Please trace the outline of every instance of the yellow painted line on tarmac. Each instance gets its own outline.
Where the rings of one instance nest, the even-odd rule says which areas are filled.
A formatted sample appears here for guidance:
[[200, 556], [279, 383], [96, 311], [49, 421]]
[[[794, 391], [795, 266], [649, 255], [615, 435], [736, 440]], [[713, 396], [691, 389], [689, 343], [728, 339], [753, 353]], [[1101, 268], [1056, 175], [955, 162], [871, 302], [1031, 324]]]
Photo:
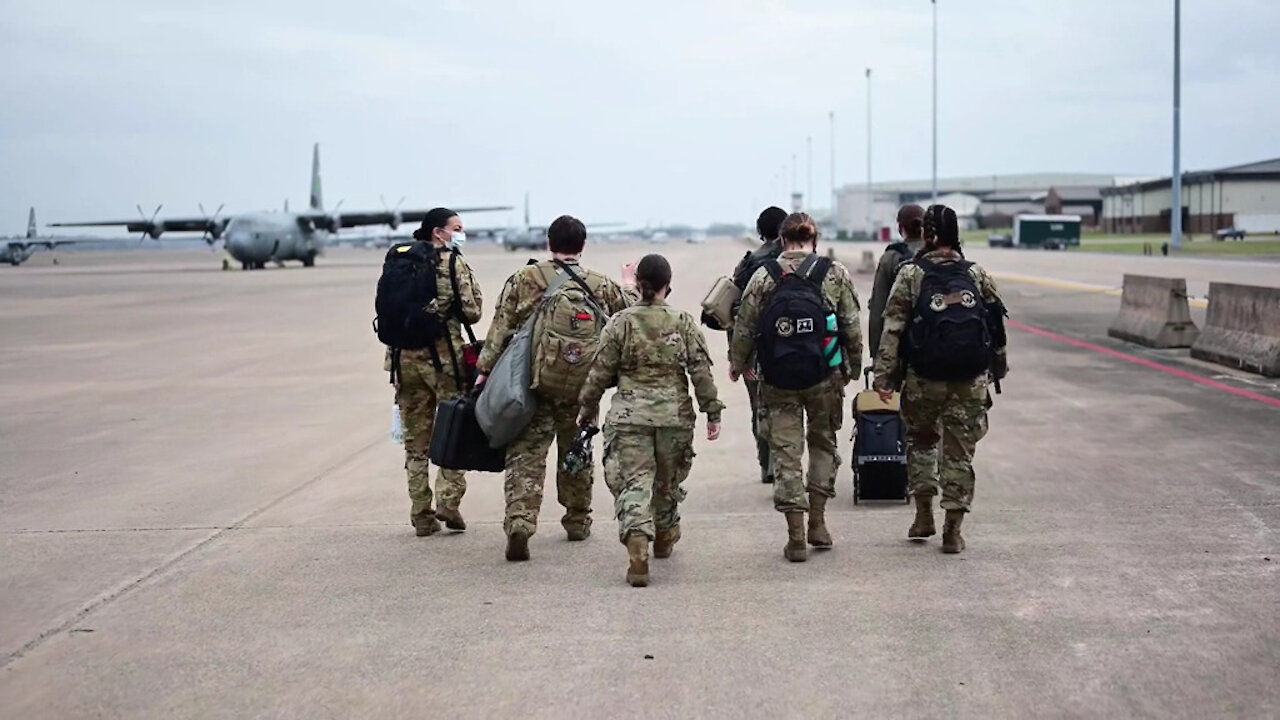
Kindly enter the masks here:
[[[1114, 296], [1122, 296], [1122, 291], [1117, 288], [1079, 282], [1010, 273], [988, 271], [997, 280], [1029, 284], [1058, 289], [1091, 292]], [[1208, 304], [1206, 300], [1199, 298], [1189, 298], [1187, 303], [1191, 306], [1201, 308], [1207, 308]]]

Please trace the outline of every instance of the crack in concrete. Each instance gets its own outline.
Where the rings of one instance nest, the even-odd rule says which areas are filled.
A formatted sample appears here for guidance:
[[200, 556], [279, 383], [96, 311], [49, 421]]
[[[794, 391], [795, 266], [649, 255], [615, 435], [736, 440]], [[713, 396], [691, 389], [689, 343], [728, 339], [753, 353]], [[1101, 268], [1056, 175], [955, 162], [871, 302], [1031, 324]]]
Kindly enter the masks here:
[[362, 455], [383, 444], [383, 439], [379, 439], [369, 443], [263, 505], [253, 510], [228, 526], [220, 527], [210, 535], [120, 587], [99, 597], [64, 621], [46, 629], [18, 649], [8, 654], [0, 664], [1, 671], [53, 637], [70, 629], [95, 612], [119, 599], [152, 579], [157, 577], [228, 533], [237, 529], [350, 463]]

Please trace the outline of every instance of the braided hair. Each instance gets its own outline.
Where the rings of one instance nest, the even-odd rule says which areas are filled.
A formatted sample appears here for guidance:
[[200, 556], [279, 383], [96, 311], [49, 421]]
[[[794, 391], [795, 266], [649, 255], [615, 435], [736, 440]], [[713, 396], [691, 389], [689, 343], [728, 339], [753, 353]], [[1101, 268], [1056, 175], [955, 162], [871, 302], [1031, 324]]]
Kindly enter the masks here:
[[932, 205], [925, 210], [923, 221], [923, 235], [927, 245], [934, 248], [945, 247], [959, 251], [961, 246], [957, 215], [953, 209], [944, 205]]

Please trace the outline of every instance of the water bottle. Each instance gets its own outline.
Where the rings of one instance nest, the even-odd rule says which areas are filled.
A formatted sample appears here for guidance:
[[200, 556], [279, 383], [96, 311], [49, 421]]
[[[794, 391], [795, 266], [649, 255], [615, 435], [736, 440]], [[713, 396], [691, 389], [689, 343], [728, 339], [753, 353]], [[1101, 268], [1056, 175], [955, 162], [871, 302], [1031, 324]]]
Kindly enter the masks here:
[[398, 444], [403, 444], [404, 439], [402, 419], [398, 403], [393, 403], [392, 410], [391, 433], [391, 439]]
[[828, 364], [830, 368], [839, 368], [842, 363], [842, 350], [839, 345], [838, 326], [837, 316], [833, 313], [826, 316], [826, 334], [823, 341], [824, 354], [830, 359]]

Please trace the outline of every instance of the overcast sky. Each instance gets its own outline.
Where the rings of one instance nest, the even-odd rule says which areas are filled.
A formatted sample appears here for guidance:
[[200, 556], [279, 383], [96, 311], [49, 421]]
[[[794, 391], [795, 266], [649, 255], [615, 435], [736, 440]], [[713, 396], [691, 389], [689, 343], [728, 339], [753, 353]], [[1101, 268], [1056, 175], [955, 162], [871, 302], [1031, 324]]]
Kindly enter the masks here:
[[[930, 170], [930, 4], [925, 0], [706, 1], [622, 3], [581, 0], [365, 2], [238, 0], [200, 3], [165, 0], [0, 0], [0, 234], [23, 230], [27, 206], [36, 205], [41, 221], [130, 218], [137, 203], [166, 206], [163, 215], [198, 214], [196, 203], [242, 211], [306, 205], [311, 142], [320, 141], [326, 203], [367, 210], [407, 194], [406, 206], [519, 204], [529, 190], [535, 223], [568, 212], [589, 221], [666, 222], [750, 221], [765, 203], [785, 204], [794, 152], [800, 191], [808, 188], [806, 136], [812, 136], [814, 193], [823, 207], [830, 192], [828, 111], [835, 111], [837, 183], [866, 179], [866, 67], [873, 70], [873, 169], [876, 179], [928, 178]], [[1170, 171], [1173, 0], [941, 0], [939, 7], [939, 175], [1051, 171], [1162, 174]], [[1280, 4], [1270, 0], [1184, 0], [1183, 167], [1194, 170], [1280, 156], [1276, 122], [1280, 115]], [[517, 212], [463, 218], [473, 226], [519, 220]]]

